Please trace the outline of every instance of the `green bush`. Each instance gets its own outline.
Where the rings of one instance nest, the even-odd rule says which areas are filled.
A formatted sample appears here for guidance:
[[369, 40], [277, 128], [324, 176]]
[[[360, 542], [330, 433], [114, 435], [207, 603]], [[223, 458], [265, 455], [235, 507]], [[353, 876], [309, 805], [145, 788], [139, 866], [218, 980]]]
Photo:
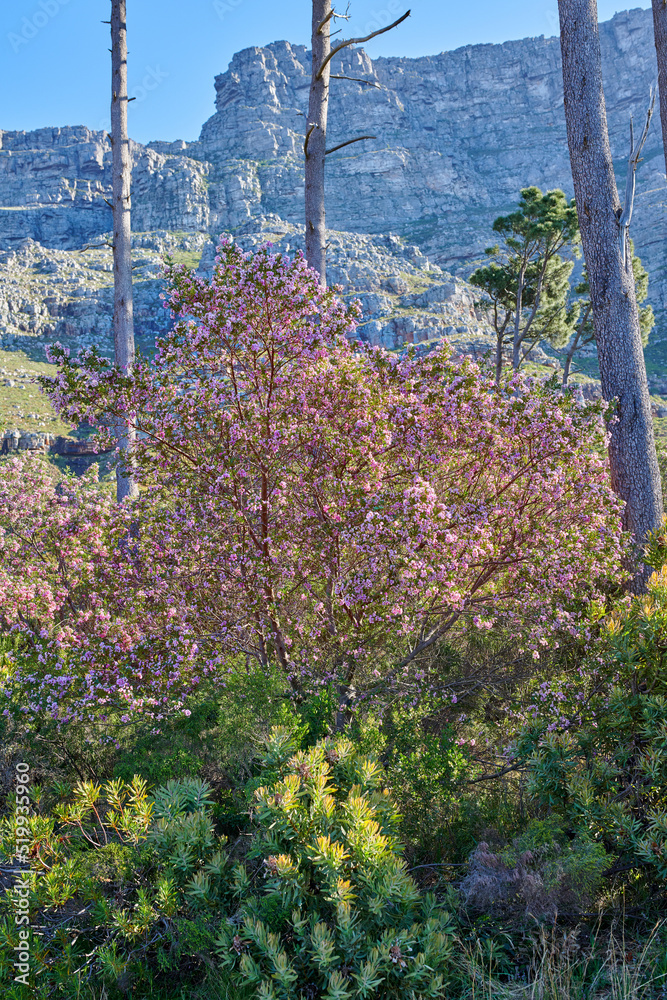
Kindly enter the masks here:
[[[539, 807], [559, 813], [572, 833], [580, 832], [604, 845], [610, 854], [618, 855], [617, 870], [642, 872], [653, 889], [667, 884], [667, 570], [652, 576], [648, 595], [634, 600], [628, 610], [615, 612], [606, 623], [604, 656], [596, 655], [597, 685], [589, 699], [586, 716], [580, 724], [546, 733], [540, 724], [525, 732], [519, 750], [527, 755], [530, 775], [528, 791]], [[604, 660], [606, 674], [600, 671], [599, 661]]]
[[259, 999], [318, 996], [330, 1000], [373, 997], [389, 998], [434, 997], [442, 995], [451, 960], [453, 933], [450, 915], [438, 907], [433, 897], [421, 897], [402, 860], [397, 833], [399, 816], [382, 781], [382, 770], [377, 761], [358, 755], [351, 740], [321, 741], [308, 751], [298, 751], [288, 731], [275, 730], [268, 742], [264, 759], [266, 783], [254, 790], [254, 820], [258, 829], [251, 855], [260, 865], [237, 865], [234, 888], [241, 904], [239, 918], [223, 923], [215, 949], [236, 982], [252, 984]]
[[[33, 941], [33, 971], [42, 990], [74, 996], [92, 977], [113, 990], [195, 987], [211, 975], [222, 976], [231, 988], [265, 997], [293, 998], [303, 993], [339, 1000], [349, 997], [440, 997], [450, 969], [453, 934], [451, 917], [430, 897], [422, 897], [407, 872], [397, 835], [399, 816], [383, 784], [380, 764], [357, 753], [349, 740], [321, 741], [309, 750], [296, 752], [296, 739], [288, 730], [275, 729], [265, 745], [261, 774], [248, 782], [254, 835], [246, 862], [233, 862], [225, 839], [217, 833], [210, 786], [197, 779], [173, 780], [150, 793], [146, 781], [137, 775], [128, 783], [116, 778], [103, 787], [87, 782], [46, 792], [33, 788], [33, 815], [29, 816], [29, 902], [32, 926], [41, 932]], [[19, 943], [9, 893], [4, 894], [0, 926], [0, 979], [8, 988], [13, 978], [12, 950]], [[17, 817], [13, 810], [0, 821], [0, 856], [10, 861], [15, 853]]]
[[[225, 841], [214, 829], [210, 788], [197, 779], [170, 782], [150, 795], [145, 781], [137, 776], [128, 784], [117, 778], [102, 788], [89, 782], [79, 784], [69, 796], [65, 788], [49, 813], [30, 816], [29, 870], [31, 927], [41, 931], [32, 941], [32, 972], [40, 989], [74, 995], [91, 978], [123, 989], [134, 983], [158, 984], [168, 978], [185, 984], [203, 979], [221, 911], [226, 912], [231, 901], [229, 867]], [[9, 890], [2, 901], [3, 916], [0, 925], [0, 981], [9, 986], [14, 976], [12, 953], [19, 939]], [[16, 814], [12, 813], [0, 820], [0, 857], [12, 860], [16, 843]]]

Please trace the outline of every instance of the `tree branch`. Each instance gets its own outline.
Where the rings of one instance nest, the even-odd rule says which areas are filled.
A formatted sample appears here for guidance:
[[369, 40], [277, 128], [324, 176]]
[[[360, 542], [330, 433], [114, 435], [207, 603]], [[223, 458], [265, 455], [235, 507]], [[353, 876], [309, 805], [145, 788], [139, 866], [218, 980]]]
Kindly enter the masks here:
[[322, 30], [325, 26], [334, 16], [334, 10], [332, 9], [324, 18], [319, 24], [316, 30], [316, 34], [321, 34]]
[[316, 126], [315, 124], [312, 124], [309, 129], [305, 137], [304, 146], [304, 157], [308, 157], [307, 150], [308, 143], [311, 135]]
[[101, 244], [88, 244], [82, 248], [79, 252], [81, 253], [85, 252], [90, 249], [94, 250], [103, 249], [113, 249], [113, 243], [103, 243]]
[[369, 81], [358, 78], [355, 78], [343, 75], [331, 75], [329, 79], [334, 79], [347, 80], [372, 87], [378, 89], [382, 89], [380, 85], [373, 81]]
[[633, 212], [635, 193], [636, 173], [640, 160], [641, 153], [647, 138], [655, 105], [656, 94], [655, 89], [651, 86], [650, 97], [650, 104], [647, 112], [645, 125], [638, 145], [635, 150], [634, 139], [634, 131], [632, 117], [630, 124], [630, 154], [628, 162], [628, 168], [624, 206], [619, 219], [619, 232], [620, 246], [623, 266], [626, 267], [626, 253], [627, 237]]
[[411, 11], [409, 10], [393, 23], [387, 27], [379, 29], [364, 37], [354, 38], [343, 42], [334, 48], [323, 62], [317, 74], [316, 79], [320, 79], [326, 67], [334, 56], [345, 47], [356, 44], [361, 44], [375, 37], [387, 32], [397, 26], [410, 16]]
[[378, 137], [371, 135], [362, 136], [348, 140], [333, 147], [325, 151], [325, 156], [344, 147], [356, 142], [369, 139], [375, 139]]
[[345, 14], [338, 14], [333, 8], [320, 23], [317, 28], [316, 33], [320, 34], [325, 25], [332, 19], [339, 19], [350, 20], [350, 15], [348, 14], [349, 8], [349, 3]]

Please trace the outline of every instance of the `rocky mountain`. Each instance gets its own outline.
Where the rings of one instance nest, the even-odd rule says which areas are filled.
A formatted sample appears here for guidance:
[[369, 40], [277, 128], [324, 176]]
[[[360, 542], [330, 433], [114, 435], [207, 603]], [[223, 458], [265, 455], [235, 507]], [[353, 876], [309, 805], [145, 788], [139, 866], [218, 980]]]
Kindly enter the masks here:
[[[365, 293], [366, 335], [389, 346], [459, 331], [463, 337], [482, 335], [469, 292], [449, 272], [461, 276], [489, 242], [492, 218], [513, 206], [522, 185], [571, 188], [563, 112], [558, 39], [541, 37], [495, 45], [474, 45], [426, 58], [371, 58], [361, 49], [347, 49], [334, 68], [335, 75], [363, 79], [365, 85], [343, 79], [332, 82], [330, 144], [370, 132], [378, 138], [334, 152], [328, 161], [327, 220], [335, 232], [332, 277], [341, 277], [347, 293]], [[204, 124], [199, 141], [133, 145], [133, 224], [137, 237], [138, 309], [141, 327], [150, 333], [155, 322], [158, 276], [145, 270], [157, 267], [160, 248], [169, 241], [183, 253], [211, 255], [209, 238], [227, 230], [248, 243], [275, 230], [283, 244], [296, 245], [302, 214], [302, 153], [309, 78], [309, 54], [304, 47], [280, 42], [239, 52], [215, 82], [217, 112]], [[0, 334], [10, 345], [15, 338], [67, 334], [88, 340], [108, 331], [108, 251], [80, 251], [110, 229], [110, 149], [108, 135], [79, 127], [0, 133]], [[618, 15], [601, 26], [608, 116], [620, 183], [624, 183], [630, 116], [642, 120], [656, 73], [650, 10], [635, 10]], [[664, 161], [658, 127], [653, 127], [641, 165], [632, 235], [652, 278], [650, 298], [659, 314], [667, 304]], [[375, 278], [358, 281], [357, 271], [372, 268], [384, 260]], [[411, 289], [415, 271], [427, 279]]]
[[[330, 283], [339, 285], [344, 296], [361, 301], [364, 321], [358, 330], [362, 338], [391, 349], [407, 344], [419, 344], [446, 336], [458, 354], [487, 351], [494, 343], [483, 314], [476, 310], [472, 289], [465, 282], [445, 272], [428, 260], [417, 247], [406, 245], [397, 235], [378, 236], [330, 231]], [[108, 233], [84, 251], [50, 249], [28, 237], [14, 250], [0, 252], [0, 349], [21, 349], [38, 358], [46, 344], [58, 339], [73, 351], [95, 345], [108, 354], [112, 349], [113, 275]], [[212, 271], [216, 242], [204, 233], [175, 233], [166, 230], [133, 235], [134, 309], [139, 348], [150, 351], [154, 336], [164, 332], [171, 318], [161, 302], [163, 265], [166, 255], [207, 275]], [[304, 249], [303, 226], [297, 227], [275, 216], [261, 216], [236, 229], [235, 240], [247, 250], [269, 242], [277, 249], [290, 254]]]

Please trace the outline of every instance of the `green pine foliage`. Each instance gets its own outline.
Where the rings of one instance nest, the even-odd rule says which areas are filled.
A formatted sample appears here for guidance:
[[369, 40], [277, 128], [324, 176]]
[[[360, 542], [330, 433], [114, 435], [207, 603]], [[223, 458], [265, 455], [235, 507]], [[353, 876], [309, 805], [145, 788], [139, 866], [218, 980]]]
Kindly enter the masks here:
[[555, 347], [563, 347], [572, 337], [579, 315], [579, 307], [569, 303], [570, 281], [579, 235], [577, 213], [574, 205], [560, 189], [543, 193], [537, 186], [521, 189], [519, 205], [512, 214], [498, 217], [493, 224], [493, 230], [501, 238], [499, 243], [486, 249], [489, 264], [475, 270], [468, 280], [482, 291], [490, 305], [497, 341], [497, 365], [501, 364], [504, 345], [512, 344], [514, 368], [518, 368], [535, 344], [547, 340]]

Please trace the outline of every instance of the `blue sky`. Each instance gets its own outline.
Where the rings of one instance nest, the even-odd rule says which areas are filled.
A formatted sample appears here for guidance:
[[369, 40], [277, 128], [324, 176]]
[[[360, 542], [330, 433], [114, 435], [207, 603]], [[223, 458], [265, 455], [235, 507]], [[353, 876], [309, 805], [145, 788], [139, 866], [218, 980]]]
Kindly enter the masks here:
[[[307, 44], [309, 40], [310, 0], [127, 0], [130, 53], [130, 91], [138, 98], [131, 104], [130, 133], [137, 141], [196, 139], [203, 122], [213, 113], [213, 75], [226, 69], [232, 55], [240, 49], [281, 39]], [[7, 130], [81, 124], [94, 128], [108, 128], [109, 26], [100, 23], [109, 16], [110, 0], [0, 0], [0, 128]], [[366, 46], [371, 55], [427, 55], [469, 44], [557, 33], [557, 0], [412, 0], [351, 0], [349, 33], [366, 34], [380, 23], [387, 24], [411, 5], [413, 15], [403, 26]], [[598, 0], [601, 21], [626, 6], [614, 0]], [[650, 7], [650, 0], [643, 0], [630, 6]]]

